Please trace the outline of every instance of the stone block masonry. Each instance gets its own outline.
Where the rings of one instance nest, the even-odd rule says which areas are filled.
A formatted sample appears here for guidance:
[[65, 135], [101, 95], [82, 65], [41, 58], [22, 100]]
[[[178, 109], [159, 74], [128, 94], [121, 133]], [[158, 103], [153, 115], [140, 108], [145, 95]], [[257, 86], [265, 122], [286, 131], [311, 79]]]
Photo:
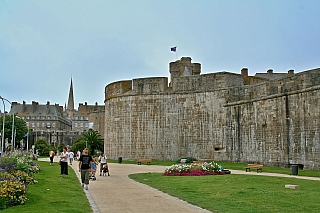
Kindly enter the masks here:
[[269, 79], [258, 77], [250, 77], [243, 75], [225, 72], [200, 75], [200, 64], [192, 65], [190, 58], [183, 58], [170, 64], [170, 73], [174, 73], [169, 86], [167, 77], [155, 78], [146, 78], [115, 82], [105, 86], [105, 150], [109, 157], [115, 159], [121, 156], [125, 159], [137, 160], [139, 158], [146, 158], [166, 160], [176, 160], [181, 157], [191, 156], [200, 160], [211, 159], [218, 161], [228, 161], [280, 166], [295, 164], [302, 166], [306, 169], [320, 169], [320, 163], [319, 121], [320, 115], [320, 68], [294, 74], [283, 75], [277, 79]]

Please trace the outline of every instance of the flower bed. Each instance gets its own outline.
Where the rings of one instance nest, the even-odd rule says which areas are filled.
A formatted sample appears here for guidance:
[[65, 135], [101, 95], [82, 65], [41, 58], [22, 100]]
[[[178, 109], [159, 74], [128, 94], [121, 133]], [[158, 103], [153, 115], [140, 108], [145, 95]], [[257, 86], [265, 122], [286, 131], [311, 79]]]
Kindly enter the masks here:
[[196, 176], [215, 175], [219, 175], [226, 174], [221, 170], [221, 166], [214, 162], [209, 162], [211, 163], [195, 164], [175, 164], [171, 166], [166, 169], [163, 175], [166, 176]]
[[35, 177], [35, 173], [40, 171], [40, 167], [35, 163], [31, 161], [33, 156], [27, 153], [15, 151], [7, 155], [0, 157], [0, 209], [5, 209], [11, 206], [23, 204], [27, 201], [27, 189], [29, 184], [36, 183]]

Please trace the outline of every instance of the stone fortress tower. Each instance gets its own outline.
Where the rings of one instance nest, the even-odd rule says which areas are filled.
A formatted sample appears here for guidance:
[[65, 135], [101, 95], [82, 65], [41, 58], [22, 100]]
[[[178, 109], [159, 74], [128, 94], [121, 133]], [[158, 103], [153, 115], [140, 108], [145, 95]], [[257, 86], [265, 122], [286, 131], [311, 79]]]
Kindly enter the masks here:
[[181, 157], [194, 157], [200, 160], [228, 161], [250, 163], [261, 163], [266, 165], [285, 166], [296, 164], [307, 169], [320, 169], [320, 143], [319, 139], [320, 121], [320, 68], [296, 73], [291, 69], [286, 73], [274, 73], [271, 69], [264, 73], [258, 73], [254, 76], [248, 76], [248, 68], [243, 68], [240, 75], [228, 72], [219, 72], [201, 75], [201, 65], [197, 63], [191, 63], [191, 58], [184, 57], [169, 64], [170, 84], [167, 77], [145, 78], [114, 82], [105, 87], [105, 151], [110, 157], [115, 159], [120, 156], [126, 159], [148, 158], [166, 160], [176, 160]]

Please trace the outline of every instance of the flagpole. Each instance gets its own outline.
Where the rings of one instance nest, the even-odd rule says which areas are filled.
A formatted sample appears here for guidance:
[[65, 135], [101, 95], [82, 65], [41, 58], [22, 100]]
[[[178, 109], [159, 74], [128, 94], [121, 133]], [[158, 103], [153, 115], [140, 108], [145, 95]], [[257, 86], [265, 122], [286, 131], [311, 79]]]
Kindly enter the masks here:
[[176, 60], [178, 60], [178, 56], [177, 45], [176, 48]]

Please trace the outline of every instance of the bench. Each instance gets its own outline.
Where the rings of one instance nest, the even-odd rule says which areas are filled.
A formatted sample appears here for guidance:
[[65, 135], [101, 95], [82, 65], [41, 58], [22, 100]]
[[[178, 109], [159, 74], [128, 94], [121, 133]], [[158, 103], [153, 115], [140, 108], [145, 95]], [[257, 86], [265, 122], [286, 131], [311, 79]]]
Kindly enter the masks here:
[[181, 159], [180, 162], [181, 164], [185, 164], [187, 160], [188, 159]]
[[138, 165], [141, 165], [142, 162], [144, 162], [148, 164], [149, 165], [151, 163], [152, 159], [138, 159]]
[[262, 172], [262, 169], [263, 165], [259, 164], [248, 164], [246, 168], [246, 172], [251, 171], [251, 169], [256, 169], [257, 171], [258, 173], [259, 171]]

